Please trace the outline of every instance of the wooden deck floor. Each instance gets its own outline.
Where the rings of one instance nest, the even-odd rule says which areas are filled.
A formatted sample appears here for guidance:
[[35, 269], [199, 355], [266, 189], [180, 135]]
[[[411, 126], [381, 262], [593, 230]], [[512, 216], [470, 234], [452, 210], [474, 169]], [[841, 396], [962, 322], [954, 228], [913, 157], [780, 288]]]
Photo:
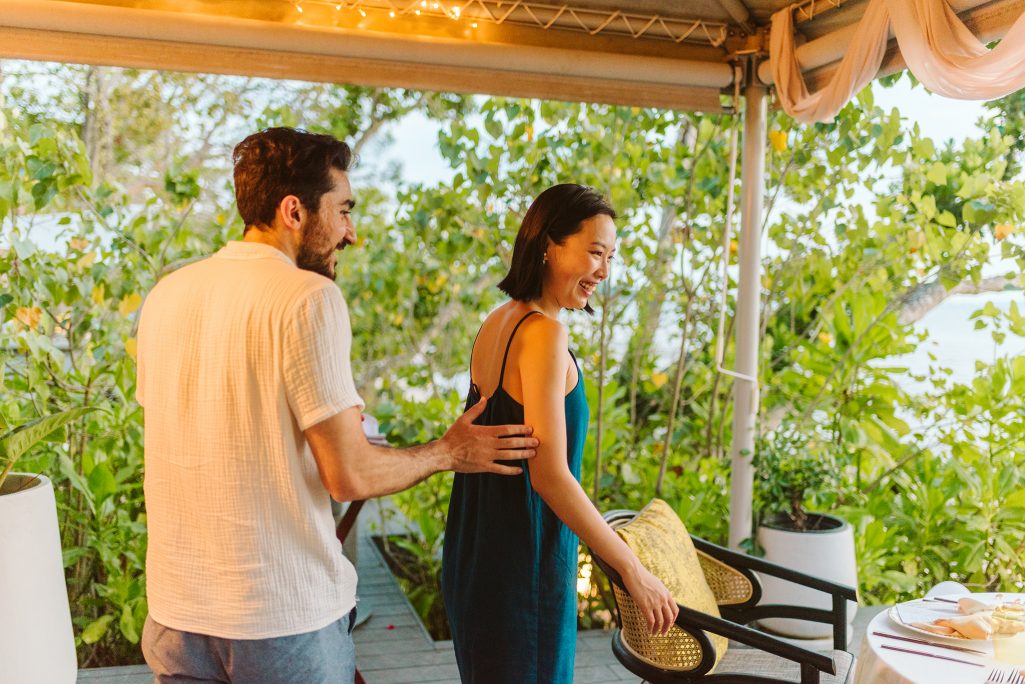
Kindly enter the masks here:
[[[367, 526], [374, 516], [367, 515], [362, 519], [357, 555], [360, 595], [363, 606], [371, 615], [354, 630], [358, 666], [369, 684], [409, 684], [460, 683], [451, 641], [433, 642], [371, 542]], [[589, 630], [578, 633], [575, 676], [575, 682], [582, 684], [600, 684], [614, 682], [640, 682], [615, 660], [609, 644], [609, 634], [599, 630]], [[126, 667], [90, 669], [79, 671], [78, 682], [82, 684], [148, 684], [153, 681], [152, 672], [144, 665]], [[861, 607], [856, 620], [851, 650], [856, 654], [867, 623], [882, 607]]]

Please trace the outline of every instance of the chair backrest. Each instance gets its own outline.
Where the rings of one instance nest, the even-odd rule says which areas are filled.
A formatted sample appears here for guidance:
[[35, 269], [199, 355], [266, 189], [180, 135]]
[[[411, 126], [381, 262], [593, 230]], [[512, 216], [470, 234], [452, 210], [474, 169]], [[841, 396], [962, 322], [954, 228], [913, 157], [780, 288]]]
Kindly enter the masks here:
[[755, 589], [751, 579], [736, 569], [703, 552], [698, 551], [698, 556], [705, 579], [715, 596], [719, 606], [741, 605], [749, 602], [755, 596]]
[[[617, 530], [645, 566], [663, 581], [680, 604], [719, 617], [715, 596], [705, 580], [697, 553], [683, 523], [665, 502], [655, 499], [640, 514], [615, 510], [604, 516], [611, 527]], [[622, 588], [613, 583], [613, 589], [618, 607], [624, 647], [640, 660], [660, 669], [685, 672], [694, 670], [705, 661], [705, 650], [712, 649], [716, 664], [725, 652], [728, 640], [717, 635], [701, 633], [693, 634], [674, 625], [666, 635], [652, 635], [648, 630], [646, 620], [634, 601]]]

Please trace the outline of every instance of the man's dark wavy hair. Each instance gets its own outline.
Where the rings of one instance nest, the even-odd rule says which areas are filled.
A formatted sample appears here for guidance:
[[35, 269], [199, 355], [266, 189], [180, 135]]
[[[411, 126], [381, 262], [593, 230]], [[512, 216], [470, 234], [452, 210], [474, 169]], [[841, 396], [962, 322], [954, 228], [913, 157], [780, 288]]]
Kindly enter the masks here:
[[[545, 190], [532, 203], [525, 214], [516, 238], [509, 272], [497, 286], [514, 300], [526, 302], [537, 299], [541, 295], [544, 271], [543, 257], [547, 248], [548, 239], [560, 245], [570, 236], [580, 231], [582, 222], [595, 216], [604, 214], [615, 220], [617, 215], [611, 205], [591, 187], [575, 184], [559, 184]], [[588, 303], [583, 309], [590, 314], [594, 310]]]
[[352, 151], [347, 144], [329, 135], [315, 134], [299, 129], [277, 127], [262, 130], [247, 137], [238, 144], [233, 150], [235, 194], [239, 212], [247, 228], [269, 226], [273, 221], [277, 207], [283, 198], [294, 194], [306, 209], [312, 212], [318, 212], [322, 196], [334, 187], [330, 174], [331, 167], [345, 173], [353, 163]]

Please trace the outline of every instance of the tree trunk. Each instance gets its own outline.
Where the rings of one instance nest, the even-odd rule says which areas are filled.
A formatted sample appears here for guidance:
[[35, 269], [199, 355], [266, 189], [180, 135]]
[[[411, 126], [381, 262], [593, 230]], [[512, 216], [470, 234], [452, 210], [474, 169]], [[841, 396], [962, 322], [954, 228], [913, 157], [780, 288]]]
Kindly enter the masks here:
[[975, 294], [1001, 291], [1014, 284], [1015, 280], [1002, 276], [998, 276], [983, 279], [977, 284], [969, 280], [964, 281], [948, 290], [939, 282], [934, 281], [918, 285], [907, 297], [898, 317], [899, 324], [905, 325], [913, 323], [921, 319], [929, 312], [951, 296], [957, 294]]
[[110, 102], [111, 86], [110, 69], [103, 67], [90, 67], [87, 72], [83, 106], [85, 117], [82, 128], [82, 138], [86, 147], [87, 155], [94, 178], [103, 178], [111, 166], [113, 158], [113, 141], [114, 133], [111, 119]]

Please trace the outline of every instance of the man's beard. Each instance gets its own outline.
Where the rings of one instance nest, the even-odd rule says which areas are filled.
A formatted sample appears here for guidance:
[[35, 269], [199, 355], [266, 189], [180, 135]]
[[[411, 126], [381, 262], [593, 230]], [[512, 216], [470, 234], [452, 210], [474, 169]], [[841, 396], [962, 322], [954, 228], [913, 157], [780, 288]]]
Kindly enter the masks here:
[[332, 280], [336, 279], [336, 264], [332, 265], [331, 258], [336, 250], [337, 245], [331, 244], [318, 214], [311, 213], [302, 233], [297, 252], [296, 263], [299, 268], [317, 273]]

